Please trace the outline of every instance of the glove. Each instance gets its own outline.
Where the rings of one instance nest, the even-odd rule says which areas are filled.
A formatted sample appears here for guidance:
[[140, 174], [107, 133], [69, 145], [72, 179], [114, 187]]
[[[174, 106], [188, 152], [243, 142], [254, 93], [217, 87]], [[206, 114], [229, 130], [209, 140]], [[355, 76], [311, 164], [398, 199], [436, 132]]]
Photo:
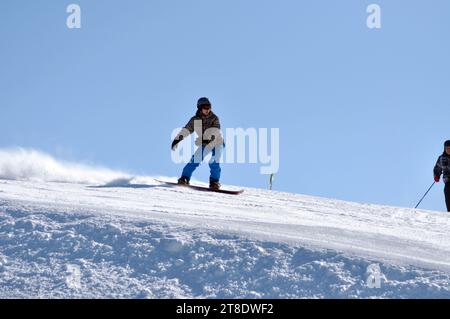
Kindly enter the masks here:
[[181, 135], [177, 137], [177, 139], [176, 137], [172, 143], [171, 148], [174, 152], [177, 147], [178, 143], [182, 140], [183, 140], [183, 136]]
[[434, 179], [436, 183], [439, 183], [440, 179], [440, 176], [434, 176]]

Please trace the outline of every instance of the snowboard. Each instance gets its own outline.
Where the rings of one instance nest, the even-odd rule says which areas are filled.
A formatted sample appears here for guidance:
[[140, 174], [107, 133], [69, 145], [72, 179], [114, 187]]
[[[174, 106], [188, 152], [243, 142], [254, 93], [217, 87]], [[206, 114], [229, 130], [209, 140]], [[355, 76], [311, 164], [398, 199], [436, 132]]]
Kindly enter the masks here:
[[226, 194], [234, 195], [238, 195], [244, 192], [244, 190], [243, 189], [239, 190], [227, 190], [221, 189], [217, 190], [209, 188], [209, 187], [193, 185], [187, 185], [179, 184], [174, 182], [170, 182], [157, 180], [159, 182], [170, 185], [176, 186], [185, 187], [201, 191], [205, 191], [221, 193]]

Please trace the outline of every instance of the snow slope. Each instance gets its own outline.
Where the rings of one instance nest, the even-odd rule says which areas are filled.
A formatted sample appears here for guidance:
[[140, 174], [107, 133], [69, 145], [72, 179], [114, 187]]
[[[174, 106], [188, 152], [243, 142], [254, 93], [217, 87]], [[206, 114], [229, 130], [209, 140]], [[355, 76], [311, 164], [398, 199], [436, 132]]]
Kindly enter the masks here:
[[[24, 150], [2, 150], [0, 154], [0, 298], [33, 298], [37, 297], [64, 298], [92, 297], [135, 298], [306, 298], [380, 298], [450, 297], [450, 214], [392, 207], [361, 204], [294, 194], [246, 188], [244, 194], [237, 196], [204, 192], [161, 184], [151, 177], [133, 177], [120, 172], [61, 162], [39, 152]], [[375, 277], [380, 279], [378, 289], [366, 283]]]

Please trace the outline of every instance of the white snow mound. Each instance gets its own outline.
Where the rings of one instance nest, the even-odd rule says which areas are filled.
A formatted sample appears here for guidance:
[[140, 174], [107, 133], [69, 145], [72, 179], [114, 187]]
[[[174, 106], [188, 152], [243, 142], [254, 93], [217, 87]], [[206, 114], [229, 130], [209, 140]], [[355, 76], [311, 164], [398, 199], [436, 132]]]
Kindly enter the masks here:
[[119, 172], [58, 161], [43, 153], [27, 150], [0, 150], [0, 298], [299, 298], [450, 298], [450, 214], [385, 206], [361, 204], [309, 196], [248, 188], [239, 196], [200, 191], [158, 183], [154, 177], [133, 177]]

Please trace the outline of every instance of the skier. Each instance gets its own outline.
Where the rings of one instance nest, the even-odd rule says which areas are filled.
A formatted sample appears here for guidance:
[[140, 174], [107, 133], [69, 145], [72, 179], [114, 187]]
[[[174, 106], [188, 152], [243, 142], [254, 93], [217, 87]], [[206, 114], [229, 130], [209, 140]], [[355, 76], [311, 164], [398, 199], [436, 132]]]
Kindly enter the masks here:
[[444, 192], [447, 209], [448, 212], [450, 212], [450, 140], [446, 140], [444, 144], [444, 151], [442, 155], [440, 155], [435, 166], [433, 171], [434, 175], [434, 179], [437, 184], [440, 179], [441, 173], [443, 176], [443, 180], [445, 184]]
[[197, 112], [177, 135], [172, 143], [172, 151], [176, 149], [178, 143], [186, 137], [195, 131], [198, 137], [194, 143], [199, 146], [189, 162], [187, 163], [182, 172], [182, 176], [178, 180], [178, 184], [188, 185], [193, 172], [210, 152], [212, 152], [212, 156], [209, 162], [210, 172], [210, 189], [219, 190], [221, 186], [219, 182], [221, 174], [221, 169], [219, 161], [221, 156], [224, 144], [222, 136], [220, 132], [220, 122], [218, 117], [212, 112], [210, 100], [205, 97], [201, 97], [197, 103]]

